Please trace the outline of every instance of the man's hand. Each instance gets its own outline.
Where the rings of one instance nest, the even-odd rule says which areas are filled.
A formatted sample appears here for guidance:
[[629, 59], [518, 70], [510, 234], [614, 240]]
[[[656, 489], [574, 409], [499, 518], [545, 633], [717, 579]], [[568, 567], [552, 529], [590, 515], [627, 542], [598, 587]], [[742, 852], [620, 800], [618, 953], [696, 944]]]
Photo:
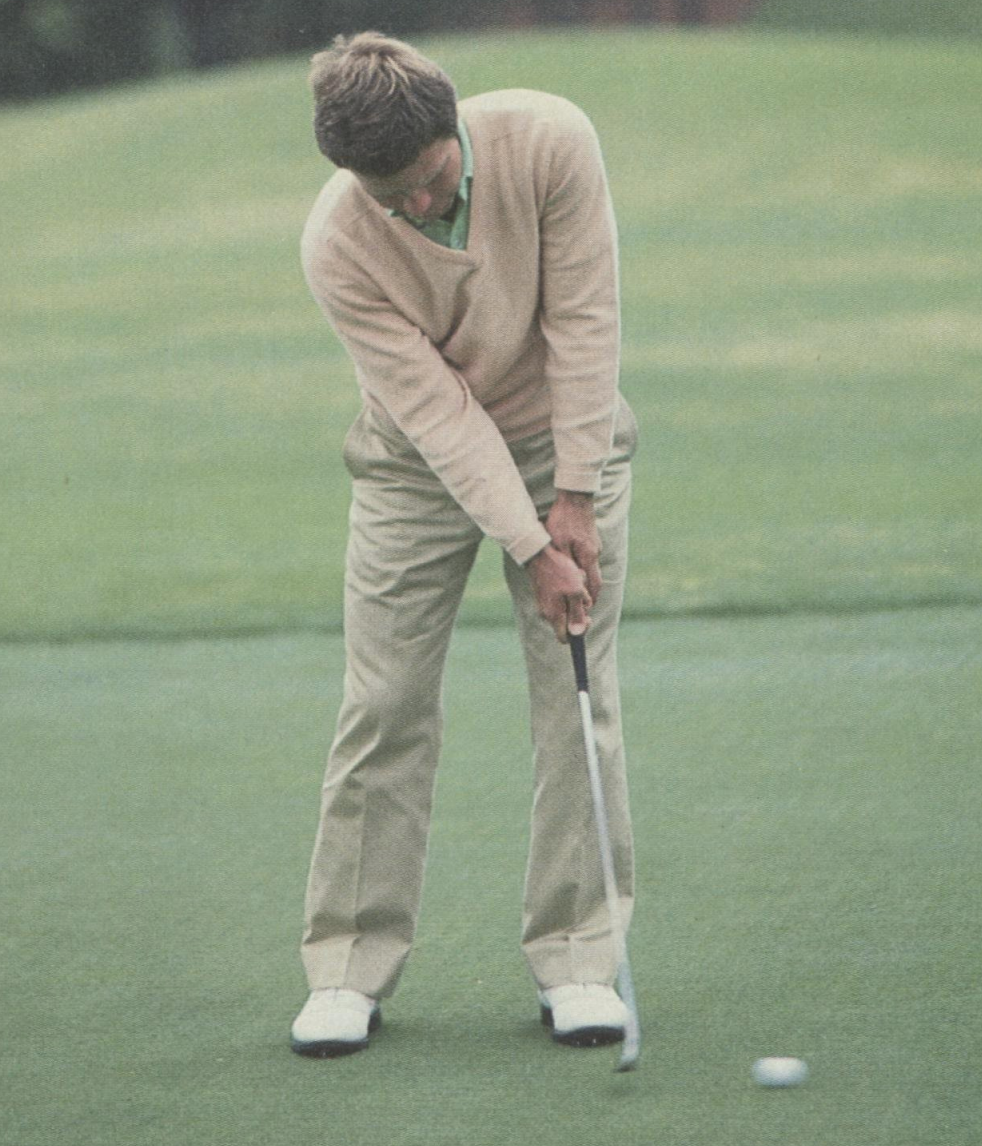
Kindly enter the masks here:
[[592, 600], [586, 588], [586, 575], [569, 556], [561, 552], [550, 543], [531, 559], [526, 566], [533, 584], [539, 614], [551, 624], [559, 641], [566, 644], [569, 632], [584, 633], [589, 624], [588, 610], [592, 605]]
[[593, 498], [588, 494], [560, 490], [545, 522], [545, 526], [551, 537], [554, 546], [571, 558], [586, 575], [586, 587], [592, 601], [596, 601], [602, 586], [602, 580], [599, 562], [601, 546], [595, 518]]
[[545, 523], [553, 542], [533, 558], [527, 566], [534, 587], [540, 615], [551, 624], [559, 641], [566, 644], [568, 633], [581, 634], [590, 626], [589, 611], [601, 591], [602, 581], [599, 564], [600, 546], [592, 499], [589, 495], [560, 490]]

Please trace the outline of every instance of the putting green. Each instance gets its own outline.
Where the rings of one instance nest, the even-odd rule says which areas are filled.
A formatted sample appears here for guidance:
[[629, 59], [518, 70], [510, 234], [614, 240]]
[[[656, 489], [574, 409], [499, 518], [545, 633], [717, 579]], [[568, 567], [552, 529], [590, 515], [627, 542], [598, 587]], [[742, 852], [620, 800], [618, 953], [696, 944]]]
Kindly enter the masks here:
[[[670, 621], [626, 624], [622, 644], [641, 893], [631, 944], [647, 1039], [638, 1073], [614, 1076], [615, 1053], [559, 1050], [542, 1033], [516, 939], [530, 786], [520, 658], [507, 629], [460, 631], [452, 648], [447, 701], [449, 720], [419, 942], [398, 995], [386, 1005], [384, 1029], [367, 1053], [339, 1063], [309, 1062], [289, 1053], [286, 1030], [304, 994], [297, 951], [303, 881], [341, 666], [339, 639], [313, 635], [232, 641], [0, 648], [6, 710], [0, 813], [5, 900], [0, 952], [4, 965], [4, 1140], [12, 1146], [254, 1144], [316, 1140], [355, 1146], [498, 1146], [505, 1143], [685, 1142], [689, 1146], [974, 1144], [980, 1110], [978, 952], [982, 938], [977, 888], [982, 611], [954, 608], [842, 617]], [[784, 1093], [763, 1092], [750, 1081], [750, 1065], [761, 1054], [799, 1054], [813, 1070], [807, 1087]]]

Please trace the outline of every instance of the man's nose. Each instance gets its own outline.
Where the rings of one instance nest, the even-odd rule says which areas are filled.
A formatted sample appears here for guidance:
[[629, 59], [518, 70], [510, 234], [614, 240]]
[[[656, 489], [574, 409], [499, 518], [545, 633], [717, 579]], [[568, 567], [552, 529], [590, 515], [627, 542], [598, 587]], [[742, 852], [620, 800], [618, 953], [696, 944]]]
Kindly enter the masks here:
[[408, 215], [416, 217], [420, 217], [424, 215], [431, 205], [433, 200], [432, 194], [428, 191], [424, 189], [420, 189], [406, 196], [403, 208], [403, 212]]

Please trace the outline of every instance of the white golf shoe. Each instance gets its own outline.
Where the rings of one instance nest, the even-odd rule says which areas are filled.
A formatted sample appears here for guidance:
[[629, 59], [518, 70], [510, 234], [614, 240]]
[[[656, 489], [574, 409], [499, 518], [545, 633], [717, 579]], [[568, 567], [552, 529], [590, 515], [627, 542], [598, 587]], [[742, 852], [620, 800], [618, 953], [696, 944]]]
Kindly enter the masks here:
[[291, 1028], [291, 1047], [296, 1053], [314, 1057], [335, 1057], [353, 1053], [367, 1048], [370, 1034], [381, 1025], [381, 1011], [377, 1001], [357, 991], [337, 988], [313, 990]]
[[611, 986], [593, 983], [564, 985], [539, 992], [540, 1010], [542, 1023], [551, 1029], [553, 1039], [565, 1045], [577, 1047], [597, 1047], [621, 1041], [624, 1037], [627, 1015], [627, 1008]]

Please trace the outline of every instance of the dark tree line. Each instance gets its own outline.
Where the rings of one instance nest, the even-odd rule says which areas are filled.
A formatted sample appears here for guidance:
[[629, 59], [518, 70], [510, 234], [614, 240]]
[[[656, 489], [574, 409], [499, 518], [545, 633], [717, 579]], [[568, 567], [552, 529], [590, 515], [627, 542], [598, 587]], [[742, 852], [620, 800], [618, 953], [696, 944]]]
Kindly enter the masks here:
[[[338, 33], [373, 28], [399, 35], [523, 23], [570, 23], [609, 19], [691, 19], [707, 0], [0, 0], [0, 99], [24, 99], [116, 83], [175, 70], [201, 68], [285, 53], [317, 50]], [[746, 4], [751, 0], [715, 0], [719, 3]]]
[[[498, 10], [505, 19], [518, 0], [245, 0], [0, 0], [0, 98], [30, 98], [114, 83], [180, 69], [206, 67], [289, 52], [316, 50], [338, 33], [371, 27], [401, 35], [444, 28], [454, 29], [496, 22]], [[537, 0], [543, 6], [576, 8], [580, 0]]]
[[[359, 0], [0, 0], [0, 97], [32, 97], [113, 83], [184, 68], [197, 68], [313, 47], [347, 27], [353, 28], [371, 5]], [[397, 1], [391, 8], [412, 10], [417, 5]]]

